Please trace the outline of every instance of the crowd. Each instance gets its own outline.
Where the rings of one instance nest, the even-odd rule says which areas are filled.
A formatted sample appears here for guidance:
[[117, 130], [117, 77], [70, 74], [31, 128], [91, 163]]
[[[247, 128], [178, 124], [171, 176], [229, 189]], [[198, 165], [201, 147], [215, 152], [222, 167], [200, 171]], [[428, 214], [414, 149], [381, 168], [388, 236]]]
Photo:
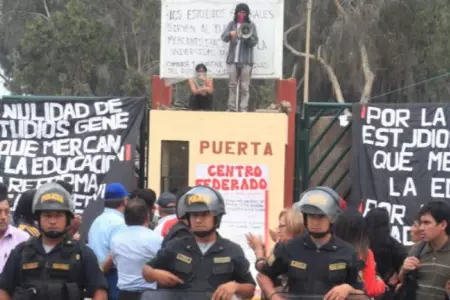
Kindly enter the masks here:
[[237, 297], [250, 300], [255, 294], [256, 281], [261, 289], [263, 299], [284, 299], [284, 295], [322, 295], [324, 300], [352, 299], [403, 300], [426, 299], [447, 299], [450, 292], [450, 206], [444, 202], [431, 201], [421, 207], [411, 229], [411, 238], [415, 244], [409, 251], [390, 235], [390, 215], [384, 208], [374, 208], [363, 217], [360, 208], [347, 207], [346, 202], [329, 187], [316, 187], [304, 192], [298, 202], [280, 212], [278, 228], [270, 231], [274, 246], [269, 251], [262, 237], [247, 233], [247, 242], [256, 255], [255, 267], [258, 273], [255, 279], [250, 271], [250, 264], [241, 246], [223, 237], [217, 232], [227, 208], [220, 192], [205, 186], [187, 187], [182, 190], [162, 193], [158, 196], [150, 189], [139, 189], [130, 193], [119, 183], [108, 184], [104, 196], [104, 211], [92, 222], [87, 237], [87, 243], [81, 242], [79, 232], [81, 217], [75, 215], [71, 185], [58, 180], [22, 194], [11, 218], [6, 186], [0, 183], [0, 300], [75, 299], [91, 298], [95, 300], [140, 299], [147, 294], [168, 291], [185, 291], [187, 300], [189, 292], [209, 292], [208, 299], [227, 300]]

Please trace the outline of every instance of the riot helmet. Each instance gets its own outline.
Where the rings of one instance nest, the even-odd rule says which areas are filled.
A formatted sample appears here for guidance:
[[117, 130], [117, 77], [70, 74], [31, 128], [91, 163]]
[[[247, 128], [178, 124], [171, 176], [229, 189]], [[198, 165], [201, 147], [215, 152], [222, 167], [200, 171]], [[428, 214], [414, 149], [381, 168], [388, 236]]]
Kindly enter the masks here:
[[72, 198], [70, 194], [67, 190], [57, 183], [51, 182], [53, 183], [47, 183], [39, 187], [36, 191], [33, 199], [33, 203], [32, 212], [40, 227], [40, 216], [42, 212], [50, 211], [57, 212], [65, 212], [67, 216], [67, 222], [65, 230], [61, 231], [51, 231], [45, 232], [41, 227], [41, 231], [50, 238], [58, 238], [62, 236], [67, 233], [70, 228], [71, 220], [75, 214], [75, 210]]
[[177, 201], [177, 217], [180, 219], [187, 216], [189, 226], [192, 227], [190, 223], [189, 216], [192, 213], [210, 212], [215, 218], [215, 222], [214, 226], [211, 230], [198, 232], [193, 231], [196, 236], [203, 237], [207, 236], [220, 227], [222, 217], [225, 213], [225, 205], [224, 200], [221, 194], [213, 188], [206, 186], [195, 186], [180, 197], [179, 201]]
[[322, 186], [318, 186], [310, 189], [306, 191], [300, 196], [300, 200], [293, 206], [295, 209], [303, 213], [305, 225], [307, 226], [307, 215], [317, 215], [326, 216], [329, 218], [330, 224], [328, 231], [320, 233], [309, 233], [314, 237], [319, 238], [324, 236], [331, 231], [331, 225], [335, 222], [340, 212], [341, 212], [339, 202], [339, 195], [331, 188]]

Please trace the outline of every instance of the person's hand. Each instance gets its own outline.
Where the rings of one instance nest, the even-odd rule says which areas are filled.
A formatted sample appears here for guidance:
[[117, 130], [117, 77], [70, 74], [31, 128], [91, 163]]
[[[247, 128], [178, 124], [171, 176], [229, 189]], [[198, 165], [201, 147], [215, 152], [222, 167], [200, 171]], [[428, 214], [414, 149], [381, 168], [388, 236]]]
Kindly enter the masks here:
[[236, 282], [232, 281], [233, 282], [228, 282], [221, 285], [217, 288], [213, 295], [211, 300], [230, 300], [232, 297], [236, 292], [238, 287]]
[[409, 257], [407, 257], [404, 262], [402, 268], [407, 271], [411, 271], [417, 269], [420, 263], [420, 261], [417, 257], [411, 256]]
[[252, 234], [253, 233], [247, 233], [246, 236], [248, 244], [251, 249], [255, 251], [258, 248], [262, 248], [264, 247], [264, 243], [261, 236], [257, 236]]
[[350, 293], [353, 289], [350, 285], [346, 284], [342, 284], [334, 287], [327, 293], [323, 299], [324, 300], [344, 300], [348, 297]]
[[180, 278], [173, 274], [167, 271], [163, 270], [155, 270], [153, 271], [157, 273], [156, 274], [158, 284], [164, 287], [173, 287], [179, 284], [183, 284], [184, 282]]
[[231, 38], [234, 39], [237, 37], [237, 32], [235, 31], [231, 31], [230, 34]]
[[79, 241], [80, 239], [80, 233], [78, 232], [76, 232], [72, 237], [73, 240]]
[[393, 286], [397, 285], [399, 283], [400, 279], [399, 275], [397, 274], [399, 273], [394, 273], [388, 281], [388, 285]]

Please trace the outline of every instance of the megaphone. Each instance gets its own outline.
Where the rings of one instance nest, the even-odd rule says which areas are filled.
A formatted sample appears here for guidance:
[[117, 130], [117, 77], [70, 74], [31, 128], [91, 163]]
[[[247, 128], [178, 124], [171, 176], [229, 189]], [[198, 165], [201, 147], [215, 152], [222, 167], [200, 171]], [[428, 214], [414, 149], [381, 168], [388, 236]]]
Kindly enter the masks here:
[[238, 37], [242, 39], [249, 39], [253, 34], [252, 25], [251, 27], [250, 23], [243, 23], [238, 29]]

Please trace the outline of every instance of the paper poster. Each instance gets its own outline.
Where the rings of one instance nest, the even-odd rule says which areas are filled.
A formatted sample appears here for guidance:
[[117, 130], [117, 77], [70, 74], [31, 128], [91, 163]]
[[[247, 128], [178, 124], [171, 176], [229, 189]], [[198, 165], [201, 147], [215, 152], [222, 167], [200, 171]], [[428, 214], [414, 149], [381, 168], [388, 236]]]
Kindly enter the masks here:
[[268, 223], [267, 217], [268, 197], [268, 183], [269, 177], [267, 165], [214, 164], [200, 164], [196, 166], [196, 185], [203, 185], [210, 186], [220, 192], [224, 198], [226, 213], [223, 218], [219, 231], [222, 237], [229, 239], [242, 247], [246, 256], [249, 261], [252, 274], [256, 278], [257, 272], [254, 266], [256, 258], [252, 249], [248, 246], [245, 234], [250, 233], [261, 236], [265, 241]]

